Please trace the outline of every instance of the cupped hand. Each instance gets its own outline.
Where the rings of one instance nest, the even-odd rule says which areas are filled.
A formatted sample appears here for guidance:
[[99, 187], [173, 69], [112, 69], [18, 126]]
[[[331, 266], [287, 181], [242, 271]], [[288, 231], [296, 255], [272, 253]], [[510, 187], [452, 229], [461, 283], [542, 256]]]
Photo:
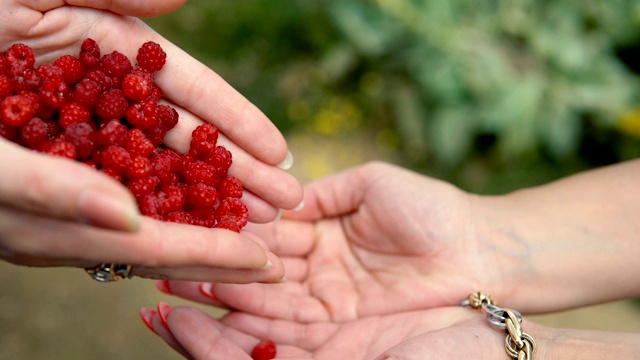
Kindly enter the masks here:
[[[409, 360], [470, 359], [498, 359], [507, 358], [504, 348], [504, 332], [490, 326], [484, 316], [470, 309], [449, 307], [368, 317], [340, 323], [329, 322], [305, 323], [264, 318], [244, 313], [231, 312], [218, 320], [197, 309], [189, 307], [171, 308], [167, 303], [160, 303], [157, 310], [143, 308], [141, 314], [145, 323], [169, 345], [186, 358], [202, 360], [223, 359], [251, 359], [250, 355], [254, 346], [266, 338], [276, 343], [277, 358], [296, 359], [405, 359]], [[537, 332], [533, 335], [538, 336], [537, 327], [527, 322], [524, 326]]]
[[[283, 275], [280, 263], [255, 236], [237, 234], [219, 229], [204, 229], [156, 221], [139, 216], [134, 200], [122, 185], [82, 164], [33, 152], [0, 138], [0, 258], [18, 264], [32, 266], [91, 266], [107, 262], [132, 264], [136, 275], [160, 278], [243, 282], [279, 280]], [[241, 179], [245, 188], [243, 199], [249, 209], [251, 222], [271, 221], [281, 208], [293, 208], [302, 200], [302, 189], [295, 178], [282, 169], [291, 165], [291, 157], [283, 137], [267, 117], [215, 73], [155, 32], [135, 16], [158, 16], [183, 6], [184, 0], [158, 1], [15, 1], [2, 1], [0, 48], [5, 49], [16, 42], [25, 43], [33, 49], [39, 62], [51, 62], [63, 54], [77, 54], [84, 38], [93, 38], [99, 45], [103, 54], [116, 50], [133, 59], [140, 44], [150, 40], [159, 43], [167, 54], [167, 62], [154, 80], [163, 90], [164, 97], [180, 114], [179, 124], [165, 138], [166, 145], [184, 153], [188, 148], [192, 129], [204, 122], [214, 123], [221, 131], [219, 143], [232, 151], [235, 159], [229, 173]]]
[[370, 163], [309, 184], [305, 189], [305, 208], [299, 212], [287, 212], [284, 219], [276, 223], [246, 227], [266, 241], [269, 248], [284, 261], [287, 283], [275, 286], [189, 283], [173, 282], [164, 287], [174, 294], [193, 300], [274, 318], [307, 322], [316, 321], [345, 321], [368, 316], [457, 304], [474, 291], [493, 292], [492, 278], [500, 278], [493, 261], [496, 256], [492, 243], [483, 241], [477, 233], [478, 214], [472, 196], [446, 183], [387, 164]]

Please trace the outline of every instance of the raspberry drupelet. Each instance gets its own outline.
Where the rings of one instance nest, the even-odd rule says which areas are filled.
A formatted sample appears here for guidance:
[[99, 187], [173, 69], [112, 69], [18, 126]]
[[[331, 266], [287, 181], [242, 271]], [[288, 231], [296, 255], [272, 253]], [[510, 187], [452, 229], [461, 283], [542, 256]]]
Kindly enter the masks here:
[[179, 114], [173, 107], [159, 102], [162, 97], [162, 90], [154, 81], [154, 73], [162, 70], [166, 62], [166, 54], [159, 44], [150, 41], [143, 44], [138, 50], [135, 68], [125, 55], [115, 50], [102, 56], [98, 42], [88, 38], [83, 41], [77, 55], [70, 54], [62, 55], [52, 63], [36, 65], [34, 50], [23, 44], [15, 44], [0, 55], [0, 136], [34, 151], [78, 161], [123, 184], [133, 195], [142, 214], [158, 220], [214, 228], [219, 228], [239, 232], [248, 222], [248, 210], [241, 200], [243, 189], [240, 180], [227, 174], [232, 162], [232, 154], [218, 143], [219, 131], [214, 125], [206, 123], [194, 128], [187, 154], [181, 154], [163, 144], [164, 138], [179, 122]]

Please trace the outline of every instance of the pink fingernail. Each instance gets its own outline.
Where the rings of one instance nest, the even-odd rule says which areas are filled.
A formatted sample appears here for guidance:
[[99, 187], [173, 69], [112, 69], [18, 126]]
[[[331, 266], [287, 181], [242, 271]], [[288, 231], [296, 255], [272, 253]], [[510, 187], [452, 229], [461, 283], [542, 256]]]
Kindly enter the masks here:
[[200, 292], [205, 296], [215, 301], [219, 301], [219, 300], [213, 291], [214, 285], [214, 283], [202, 283], [199, 287]]
[[156, 282], [156, 286], [158, 290], [166, 294], [173, 295], [173, 294], [170, 288], [170, 284], [169, 281], [165, 280], [159, 280], [157, 281]]
[[152, 325], [153, 317], [157, 314], [155, 313], [157, 312], [152, 309], [146, 308], [141, 308], [140, 313], [141, 318], [144, 323], [151, 331], [157, 335], [157, 333], [153, 327]]
[[170, 331], [170, 329], [167, 322], [167, 319], [173, 309], [172, 306], [167, 303], [163, 302], [159, 302], [157, 306], [157, 312], [163, 324], [168, 331]]

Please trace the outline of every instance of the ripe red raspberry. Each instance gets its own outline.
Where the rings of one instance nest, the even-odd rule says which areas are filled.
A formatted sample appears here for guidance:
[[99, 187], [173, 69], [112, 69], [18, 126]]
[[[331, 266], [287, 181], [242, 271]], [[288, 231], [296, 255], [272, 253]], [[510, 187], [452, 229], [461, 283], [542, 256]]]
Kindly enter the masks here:
[[166, 194], [166, 198], [162, 204], [162, 210], [166, 213], [182, 210], [186, 202], [187, 194], [186, 186], [182, 185], [166, 185], [162, 187], [161, 191]]
[[238, 178], [231, 176], [225, 176], [220, 182], [218, 188], [221, 198], [241, 198], [243, 194], [243, 187], [241, 182]]
[[21, 43], [12, 45], [6, 52], [5, 55], [7, 62], [9, 66], [16, 64], [26, 68], [33, 67], [35, 63], [35, 55], [32, 49], [28, 46]]
[[20, 139], [27, 145], [32, 148], [39, 144], [41, 142], [47, 139], [47, 126], [43, 120], [39, 118], [35, 117], [30, 120], [20, 127]]
[[213, 208], [218, 202], [219, 197], [215, 187], [206, 185], [202, 183], [196, 183], [187, 187], [187, 203], [191, 205], [196, 208], [205, 209]]
[[149, 130], [146, 130], [145, 133], [149, 139], [154, 145], [154, 146], [159, 147], [163, 142], [167, 132], [160, 127], [159, 126], [153, 128]]
[[7, 75], [0, 75], [0, 98], [5, 98], [3, 97], [9, 96], [13, 94], [13, 88], [11, 80]]
[[79, 57], [81, 61], [86, 67], [91, 68], [95, 66], [99, 63], [100, 57], [100, 50], [99, 46], [96, 41], [90, 38], [86, 38], [83, 42], [80, 49]]
[[145, 157], [149, 157], [155, 150], [154, 146], [151, 142], [141, 130], [134, 128], [129, 130], [127, 136], [127, 141], [125, 147], [132, 155], [137, 155]]
[[216, 146], [217, 141], [219, 134], [218, 128], [209, 123], [205, 123], [205, 124], [197, 126], [192, 132], [192, 137], [190, 146], [190, 150], [196, 152], [197, 156], [206, 156], [211, 153]]
[[152, 84], [151, 90], [149, 96], [150, 97], [152, 97], [158, 100], [160, 100], [162, 97], [162, 90], [156, 84]]
[[215, 182], [216, 178], [216, 173], [215, 168], [201, 161], [197, 161], [188, 164], [184, 170], [184, 176], [187, 184], [203, 183], [207, 184], [211, 184]]
[[99, 172], [108, 176], [121, 183], [123, 182], [123, 178], [122, 175], [116, 172], [112, 169], [108, 168], [101, 168], [103, 169], [99, 169]]
[[75, 85], [72, 96], [72, 100], [77, 103], [82, 105], [87, 108], [89, 108], [96, 104], [102, 92], [100, 85], [91, 79], [84, 78]]
[[[126, 187], [129, 189], [136, 199], [140, 199], [147, 195], [154, 193], [155, 190], [159, 183], [159, 179], [154, 176], [148, 176], [146, 177], [138, 178], [128, 181]], [[159, 206], [161, 204], [156, 204]]]
[[177, 111], [172, 107], [161, 103], [158, 107], [159, 118], [160, 124], [160, 128], [166, 132], [174, 128], [177, 124], [179, 119], [179, 115]]
[[115, 145], [111, 145], [105, 149], [102, 153], [101, 160], [101, 164], [103, 168], [109, 168], [120, 174], [124, 173], [130, 165], [131, 161], [131, 157], [129, 153], [123, 148]]
[[216, 169], [217, 176], [221, 177], [226, 175], [232, 163], [232, 153], [223, 146], [220, 145], [215, 147], [213, 151], [209, 155], [206, 160], [206, 163], [212, 166]]
[[130, 166], [126, 171], [125, 175], [129, 178], [139, 178], [146, 177], [152, 175], [152, 171], [151, 162], [149, 158], [136, 155], [132, 157]]
[[[96, 140], [98, 144], [104, 147], [111, 145], [116, 145], [121, 147], [125, 147], [127, 141], [127, 137], [128, 131], [127, 127], [121, 123], [118, 119], [113, 119], [105, 124], [102, 128], [98, 130], [96, 136]], [[130, 153], [132, 152], [128, 149], [127, 149]]]
[[135, 73], [132, 72], [124, 76], [124, 77], [121, 83], [121, 88], [126, 98], [133, 100], [141, 100], [145, 98], [150, 94], [151, 88], [152, 80], [148, 77], [143, 74]]
[[85, 78], [95, 81], [100, 87], [102, 91], [106, 90], [111, 88], [113, 84], [111, 78], [112, 77], [107, 76], [104, 72], [98, 69], [94, 69], [86, 74]]
[[217, 222], [216, 227], [223, 227], [232, 230], [228, 226], [232, 224], [238, 225], [240, 229], [246, 225], [248, 221], [248, 210], [245, 204], [239, 198], [226, 198], [221, 201], [216, 210], [216, 218]]
[[37, 74], [44, 83], [45, 80], [56, 79], [63, 80], [63, 74], [62, 70], [56, 67], [51, 64], [42, 64], [37, 67], [36, 72]]
[[78, 160], [79, 159], [87, 159], [92, 156], [96, 148], [96, 133], [93, 127], [89, 123], [84, 122], [80, 123], [75, 123], [68, 126], [65, 131], [65, 139], [75, 145]]
[[21, 69], [13, 73], [11, 77], [11, 82], [12, 86], [16, 91], [25, 90], [36, 90], [40, 85], [41, 81], [35, 69], [31, 68], [27, 68], [25, 69]]
[[61, 69], [63, 74], [62, 75], [65, 82], [70, 85], [76, 84], [85, 74], [85, 67], [83, 63], [76, 57], [72, 55], [63, 55], [54, 61], [53, 65]]
[[163, 200], [162, 197], [157, 194], [153, 193], [144, 196], [138, 200], [138, 204], [139, 208], [141, 214], [151, 217], [157, 220], [164, 220], [163, 217], [161, 206]]
[[70, 125], [74, 123], [89, 122], [90, 120], [90, 114], [88, 110], [82, 106], [77, 103], [73, 102], [69, 102], [64, 104], [60, 110], [58, 122], [61, 127], [65, 129]]
[[[203, 226], [203, 227], [212, 228], [216, 225], [215, 212], [215, 208], [205, 209], [200, 209], [196, 208], [191, 210], [194, 220], [194, 225]], [[241, 231], [238, 227], [237, 232]]]
[[100, 60], [100, 69], [108, 76], [112, 78], [121, 78], [128, 73], [132, 71], [133, 67], [130, 60], [123, 54], [117, 51], [112, 52], [104, 55]]
[[157, 109], [157, 100], [148, 97], [135, 103], [128, 107], [125, 113], [127, 121], [133, 126], [145, 130], [153, 129], [159, 125], [159, 119]]
[[110, 89], [101, 94], [96, 105], [95, 111], [98, 116], [104, 119], [118, 119], [124, 116], [128, 106], [128, 102], [121, 89]]
[[1, 118], [6, 125], [17, 127], [24, 124], [35, 116], [37, 108], [36, 108], [31, 99], [23, 95], [13, 95], [5, 98], [0, 104], [0, 112]]
[[276, 356], [276, 345], [273, 341], [269, 340], [264, 340], [253, 347], [252, 351], [251, 356], [253, 360], [273, 360]]
[[55, 109], [59, 109], [60, 108], [71, 99], [72, 93], [71, 89], [62, 79], [52, 78], [48, 78], [44, 80], [39, 92], [39, 96], [42, 102], [47, 105]]
[[166, 54], [163, 50], [160, 45], [154, 42], [150, 41], [145, 43], [139, 48], [138, 53], [136, 58], [139, 67], [147, 70], [151, 72], [155, 72], [161, 70], [164, 65], [166, 61]]
[[54, 141], [51, 145], [46, 152], [51, 155], [56, 156], [63, 157], [75, 160], [76, 158], [76, 150], [74, 145], [70, 142], [61, 140], [62, 141]]

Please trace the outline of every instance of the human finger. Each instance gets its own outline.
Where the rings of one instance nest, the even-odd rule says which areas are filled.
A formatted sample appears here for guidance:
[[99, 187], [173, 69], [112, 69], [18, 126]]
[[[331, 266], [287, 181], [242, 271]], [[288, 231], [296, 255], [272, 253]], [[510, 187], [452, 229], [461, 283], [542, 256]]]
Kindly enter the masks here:
[[[149, 330], [150, 330], [163, 339], [167, 345], [187, 359], [193, 359], [186, 349], [182, 346], [174, 336], [166, 323], [166, 318], [163, 322], [163, 316], [166, 316], [167, 307], [162, 304], [158, 304], [157, 308], [153, 309], [144, 307], [140, 309], [139, 313], [142, 320]], [[164, 314], [160, 312], [164, 310]]]
[[313, 250], [317, 240], [317, 232], [316, 223], [308, 221], [301, 221], [286, 219], [282, 219], [276, 222], [265, 224], [256, 224], [250, 223], [246, 225], [244, 229], [248, 232], [255, 234], [258, 238], [263, 239], [270, 250], [282, 257], [303, 257], [309, 254]]
[[137, 0], [46, 0], [42, 1], [27, 1], [22, 3], [34, 10], [45, 12], [63, 6], [68, 5], [91, 8], [102, 10], [108, 10], [119, 14], [138, 17], [148, 17], [157, 16], [169, 13], [178, 9], [186, 3], [186, 0], [167, 0], [159, 1]]
[[4, 174], [0, 182], [0, 204], [33, 213], [65, 220], [81, 222], [108, 229], [127, 231], [136, 231], [139, 226], [140, 218], [135, 200], [128, 190], [111, 178], [97, 172], [88, 166], [65, 159], [44, 155], [25, 149], [0, 138], [0, 173]]
[[267, 253], [259, 244], [242, 234], [222, 229], [214, 229], [160, 221], [142, 216], [140, 230], [132, 234], [101, 229], [73, 222], [58, 220], [26, 213], [15, 209], [0, 208], [0, 229], [2, 229], [2, 249], [8, 249], [16, 262], [39, 259], [39, 263], [28, 265], [41, 266], [77, 266], [86, 267], [101, 263], [131, 264], [143, 268], [160, 268], [203, 267], [235, 269], [263, 269], [269, 265]]

